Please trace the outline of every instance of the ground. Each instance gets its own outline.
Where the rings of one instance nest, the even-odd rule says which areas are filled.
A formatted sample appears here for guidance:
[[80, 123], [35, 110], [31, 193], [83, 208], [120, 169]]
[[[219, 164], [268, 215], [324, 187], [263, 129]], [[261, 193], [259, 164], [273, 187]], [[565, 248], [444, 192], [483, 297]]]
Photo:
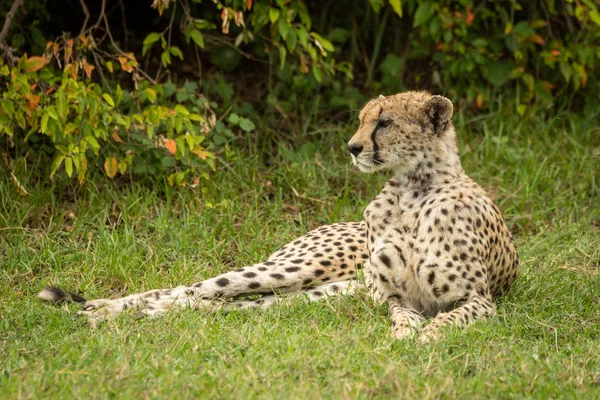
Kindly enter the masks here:
[[494, 396], [504, 398], [595, 398], [600, 386], [600, 220], [598, 171], [600, 166], [600, 135], [596, 123], [563, 115], [544, 122], [534, 119], [501, 118], [498, 111], [473, 119], [459, 113], [455, 118], [464, 170], [492, 194], [514, 235], [522, 261], [520, 275], [509, 295], [498, 303], [498, 316], [463, 330], [451, 331], [438, 343], [427, 345], [391, 340], [386, 307], [375, 307], [366, 294], [318, 303], [293, 302], [293, 307], [279, 306], [266, 310], [211, 315], [187, 310], [153, 320], [137, 320], [127, 315], [94, 331], [73, 317], [74, 305], [69, 310], [42, 305], [34, 295], [47, 283], [83, 291], [88, 298], [108, 297], [195, 281], [262, 259], [284, 243], [320, 224], [359, 219], [371, 198], [378, 193], [386, 178], [361, 174], [351, 167], [344, 146], [356, 125], [318, 129], [300, 158], [281, 152], [274, 167], [261, 166], [265, 158], [258, 149], [246, 148], [236, 153], [240, 160], [224, 166], [195, 192], [173, 190], [166, 185], [117, 187], [107, 183], [71, 189], [28, 181], [31, 169], [18, 169], [31, 196], [18, 197], [5, 171], [0, 172], [0, 352], [0, 392], [11, 398], [67, 397], [137, 397], [270, 398], [293, 397], [374, 398], [446, 398]]

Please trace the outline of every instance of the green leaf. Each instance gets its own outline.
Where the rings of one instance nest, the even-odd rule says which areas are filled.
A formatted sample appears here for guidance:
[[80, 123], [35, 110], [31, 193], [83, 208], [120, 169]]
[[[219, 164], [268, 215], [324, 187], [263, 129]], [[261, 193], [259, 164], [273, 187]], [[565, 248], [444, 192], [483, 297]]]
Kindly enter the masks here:
[[220, 146], [228, 142], [227, 138], [224, 136], [220, 134], [214, 134], [211, 139], [215, 145]]
[[369, 2], [373, 10], [378, 14], [380, 11], [384, 3], [384, 0], [369, 0]]
[[65, 157], [64, 155], [60, 154], [56, 156], [52, 163], [51, 168], [50, 178], [52, 178], [60, 166], [63, 161]]
[[170, 82], [166, 82], [163, 84], [164, 96], [165, 97], [169, 97], [174, 93], [176, 92], [177, 88], [177, 87], [174, 83]]
[[329, 52], [333, 52], [334, 50], [334, 46], [327, 40], [318, 34], [312, 31], [311, 35], [314, 39], [320, 43], [325, 50]]
[[269, 11], [269, 18], [272, 24], [274, 24], [278, 19], [280, 15], [280, 13], [279, 9], [274, 8], [270, 8]]
[[203, 36], [199, 30], [193, 28], [191, 29], [190, 30], [190, 37], [194, 42], [197, 46], [203, 49], [205, 48], [205, 43], [203, 37]]
[[313, 75], [317, 81], [317, 82], [321, 82], [322, 80], [322, 73], [321, 69], [315, 66], [315, 67], [312, 68], [312, 71]]
[[189, 99], [189, 94], [185, 91], [180, 89], [180, 90], [177, 91], [176, 96], [176, 101], [180, 103], [185, 101]]
[[533, 35], [536, 31], [531, 27], [527, 21], [521, 21], [514, 26], [513, 32], [517, 35], [524, 38]]
[[284, 46], [279, 46], [278, 49], [279, 49], [280, 61], [280, 69], [283, 69], [285, 65], [287, 52]]
[[170, 53], [175, 57], [177, 57], [183, 60], [183, 55], [180, 49], [176, 46], [171, 46], [169, 49]]
[[393, 9], [396, 14], [400, 17], [404, 16], [403, 15], [401, 0], [390, 0], [389, 2]]
[[573, 72], [573, 70], [570, 65], [570, 64], [561, 61], [559, 65], [559, 67], [563, 76], [565, 80], [565, 81], [569, 82]]
[[111, 95], [107, 93], [103, 93], [102, 96], [107, 103], [112, 107], [113, 107], [114, 109], [115, 105], [114, 101]]
[[154, 103], [156, 100], [157, 95], [155, 90], [151, 89], [152, 88], [146, 88], [144, 92], [151, 103]]
[[441, 38], [441, 30], [442, 22], [439, 16], [432, 17], [429, 23], [429, 30], [431, 35], [434, 40], [434, 41], [439, 42]]
[[161, 55], [161, 61], [164, 67], [166, 67], [171, 63], [171, 59], [170, 54], [168, 51], [164, 51]]
[[289, 52], [292, 53], [294, 52], [297, 44], [297, 35], [295, 30], [294, 29], [290, 29], [287, 36], [286, 40], [286, 44]]
[[99, 150], [100, 148], [99, 144], [95, 138], [94, 136], [90, 135], [88, 136], [86, 136], [85, 139], [87, 142], [92, 148], [93, 149]]
[[352, 34], [350, 30], [342, 28], [335, 28], [330, 32], [331, 41], [337, 43], [344, 43], [350, 38]]
[[196, 28], [202, 30], [206, 30], [215, 29], [216, 25], [212, 22], [202, 19], [194, 19], [194, 24]]
[[142, 55], [145, 56], [148, 51], [152, 48], [153, 44], [160, 40], [163, 36], [157, 33], [153, 32], [152, 32], [144, 39], [143, 44]]
[[488, 41], [484, 39], [480, 38], [478, 38], [472, 41], [472, 43], [473, 47], [482, 48], [487, 46], [488, 45]]
[[190, 113], [188, 116], [188, 119], [192, 121], [197, 121], [202, 122], [206, 121], [204, 120], [206, 119], [199, 115], [194, 113]]
[[191, 93], [195, 92], [198, 88], [198, 84], [196, 82], [192, 81], [186, 81], [183, 87], [187, 92]]
[[278, 29], [280, 34], [284, 41], [285, 40], [286, 40], [290, 27], [288, 23], [284, 18], [280, 18], [279, 20], [278, 18]]
[[176, 104], [174, 108], [177, 113], [186, 116], [190, 114], [189, 110], [184, 106], [180, 104]]
[[46, 111], [50, 117], [51, 118], [56, 121], [58, 121], [58, 114], [56, 113], [56, 109], [52, 106], [46, 108]]
[[299, 26], [297, 30], [298, 39], [302, 47], [306, 49], [308, 44], [308, 34], [306, 30], [303, 26]]
[[239, 115], [235, 113], [231, 113], [228, 117], [228, 122], [232, 123], [237, 125], [240, 121], [240, 119]]
[[143, 42], [143, 45], [150, 45], [160, 40], [161, 35], [155, 32], [153, 32], [148, 35], [148, 37], [147, 35]]
[[250, 120], [246, 118], [242, 118], [239, 124], [240, 128], [245, 131], [248, 132], [250, 132], [254, 130], [255, 128], [255, 124]]
[[484, 69], [483, 72], [484, 77], [492, 84], [498, 87], [503, 85], [510, 79], [511, 73], [515, 65], [511, 62], [493, 62], [487, 64]]
[[432, 6], [429, 2], [422, 2], [418, 7], [414, 15], [413, 20], [413, 27], [417, 27], [426, 22], [433, 15], [433, 11]]
[[46, 113], [45, 112], [42, 116], [41, 121], [40, 130], [42, 133], [46, 133], [47, 131], [47, 126], [49, 119], [49, 115]]
[[2, 102], [2, 107], [6, 113], [10, 116], [12, 116], [14, 112], [14, 105], [12, 101], [7, 99], [3, 99]]
[[396, 55], [389, 53], [379, 67], [384, 75], [397, 77], [399, 78], [404, 66], [404, 62], [402, 58]]
[[588, 14], [590, 18], [593, 22], [599, 26], [600, 26], [600, 14], [597, 10], [593, 10]]
[[68, 157], [64, 159], [65, 165], [65, 172], [67, 173], [68, 177], [71, 177], [73, 172], [73, 161], [71, 157]]

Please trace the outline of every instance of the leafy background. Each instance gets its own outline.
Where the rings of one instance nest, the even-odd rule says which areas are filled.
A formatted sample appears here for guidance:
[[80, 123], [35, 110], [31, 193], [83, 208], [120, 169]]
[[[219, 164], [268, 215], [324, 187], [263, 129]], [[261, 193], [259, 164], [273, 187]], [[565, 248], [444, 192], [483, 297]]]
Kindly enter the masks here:
[[0, 0], [4, 23], [0, 36], [0, 87], [0, 150], [17, 190], [25, 191], [18, 178], [24, 166], [35, 160], [40, 169], [40, 179], [71, 178], [82, 184], [90, 174], [104, 174], [110, 178], [141, 180], [149, 176], [166, 176], [170, 185], [195, 185], [209, 178], [219, 162], [229, 164], [228, 149], [241, 141], [257, 141], [269, 147], [288, 142], [293, 149], [306, 141], [307, 126], [315, 120], [345, 123], [370, 96], [412, 89], [427, 89], [450, 97], [458, 109], [471, 109], [477, 114], [496, 107], [498, 95], [508, 99], [501, 112], [526, 117], [543, 109], [553, 113], [567, 109], [592, 117], [598, 114], [600, 86], [597, 65], [600, 54], [600, 14], [598, 4], [591, 0], [481, 1], [417, 0], [341, 0], [336, 2], [268, 0], [155, 0], [151, 5], [144, 1], [103, 0], [99, 2], [45, 0], [41, 2]]

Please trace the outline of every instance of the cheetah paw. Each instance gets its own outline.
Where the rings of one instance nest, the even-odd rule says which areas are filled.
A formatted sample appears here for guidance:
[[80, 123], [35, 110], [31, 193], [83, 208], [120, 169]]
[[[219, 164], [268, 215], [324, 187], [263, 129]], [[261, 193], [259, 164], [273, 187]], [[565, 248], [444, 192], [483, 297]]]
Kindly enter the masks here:
[[78, 312], [77, 315], [85, 317], [91, 327], [96, 327], [103, 321], [114, 315], [118, 314], [122, 311], [122, 307], [110, 300], [100, 299], [98, 300], [91, 300], [83, 304], [83, 310]]
[[419, 337], [419, 341], [424, 344], [433, 343], [438, 341], [441, 337], [441, 335], [439, 329], [429, 329], [425, 328]]
[[396, 328], [393, 328], [391, 332], [391, 336], [393, 339], [400, 340], [410, 340], [414, 338], [415, 338], [418, 333], [417, 330], [411, 327], [400, 327]]

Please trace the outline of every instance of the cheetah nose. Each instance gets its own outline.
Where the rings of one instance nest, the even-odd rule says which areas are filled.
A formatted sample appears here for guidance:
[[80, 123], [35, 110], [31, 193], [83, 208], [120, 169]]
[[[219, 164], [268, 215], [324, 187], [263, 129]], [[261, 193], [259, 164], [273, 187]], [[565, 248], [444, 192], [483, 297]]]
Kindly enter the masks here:
[[350, 153], [355, 156], [358, 156], [363, 149], [363, 146], [359, 144], [349, 144], [347, 148]]

